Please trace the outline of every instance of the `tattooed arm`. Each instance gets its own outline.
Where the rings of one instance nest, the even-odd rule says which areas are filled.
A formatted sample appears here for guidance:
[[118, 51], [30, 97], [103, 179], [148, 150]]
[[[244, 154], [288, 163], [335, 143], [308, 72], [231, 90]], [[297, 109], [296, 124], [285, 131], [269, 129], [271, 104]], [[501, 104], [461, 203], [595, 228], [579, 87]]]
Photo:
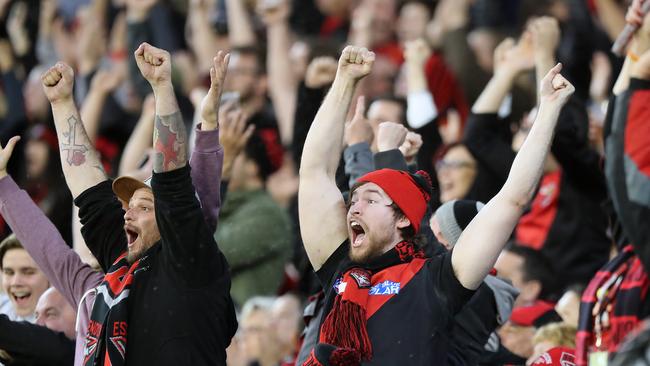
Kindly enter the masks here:
[[78, 110], [74, 102], [72, 93], [74, 80], [74, 76], [72, 68], [64, 63], [60, 62], [44, 73], [41, 77], [44, 91], [51, 104], [56, 128], [63, 171], [67, 184], [74, 198], [87, 189], [107, 179], [106, 175], [100, 161], [100, 156], [90, 141], [80, 118]]
[[150, 84], [155, 95], [156, 111], [153, 139], [155, 152], [154, 167], [154, 172], [159, 173], [182, 168], [187, 164], [187, 134], [174, 92], [171, 80], [171, 62], [170, 55], [167, 51], [156, 48], [143, 42], [135, 52], [136, 62], [143, 76]]

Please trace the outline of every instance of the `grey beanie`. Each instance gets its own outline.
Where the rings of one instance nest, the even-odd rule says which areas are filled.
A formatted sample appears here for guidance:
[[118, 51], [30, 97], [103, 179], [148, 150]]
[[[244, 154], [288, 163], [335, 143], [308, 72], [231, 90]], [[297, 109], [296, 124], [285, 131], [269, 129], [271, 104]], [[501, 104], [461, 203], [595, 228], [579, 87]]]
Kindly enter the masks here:
[[435, 215], [437, 221], [441, 232], [452, 248], [456, 244], [462, 232], [476, 215], [484, 206], [482, 202], [470, 200], [453, 200], [443, 204], [436, 210]]

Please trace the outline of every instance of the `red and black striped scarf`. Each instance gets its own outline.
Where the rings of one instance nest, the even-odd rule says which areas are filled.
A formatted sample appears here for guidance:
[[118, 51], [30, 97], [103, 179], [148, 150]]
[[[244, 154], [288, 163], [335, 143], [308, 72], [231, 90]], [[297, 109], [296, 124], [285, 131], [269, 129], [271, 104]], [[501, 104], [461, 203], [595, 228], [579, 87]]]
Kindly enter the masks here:
[[127, 254], [126, 252], [118, 258], [105, 275], [104, 280], [98, 287], [89, 323], [84, 350], [84, 365], [88, 366], [100, 364], [107, 366], [120, 366], [125, 364], [128, 323], [128, 311], [127, 302], [134, 275], [140, 263], [140, 259], [132, 264], [127, 262]]
[[319, 342], [302, 366], [348, 366], [359, 365], [364, 361], [369, 361], [372, 357], [372, 345], [366, 328], [367, 320], [367, 303], [373, 275], [386, 268], [411, 261], [416, 258], [425, 258], [425, 254], [411, 243], [404, 241], [399, 243], [392, 249], [370, 263], [362, 265], [354, 263], [345, 264], [335, 290], [331, 288], [327, 293], [325, 300], [325, 311], [327, 315], [322, 322], [319, 335]]
[[[647, 314], [643, 307], [647, 295], [650, 282], [646, 273], [640, 261], [635, 254], [632, 246], [628, 245], [599, 271], [595, 275], [584, 292], [581, 300], [578, 332], [576, 336], [576, 366], [587, 366], [589, 362], [589, 352], [606, 351], [611, 355], [615, 352], [627, 334], [633, 330]], [[596, 318], [600, 316], [607, 311], [608, 324], [600, 331], [600, 337], [596, 335], [595, 326]]]

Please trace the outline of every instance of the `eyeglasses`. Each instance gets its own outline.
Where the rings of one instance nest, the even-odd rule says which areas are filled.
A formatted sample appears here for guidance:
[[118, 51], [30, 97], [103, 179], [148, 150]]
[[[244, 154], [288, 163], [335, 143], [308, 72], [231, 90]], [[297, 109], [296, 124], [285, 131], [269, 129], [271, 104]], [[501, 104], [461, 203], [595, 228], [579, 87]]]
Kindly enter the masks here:
[[475, 167], [474, 163], [465, 161], [443, 160], [438, 160], [435, 165], [436, 170], [450, 169], [473, 168]]

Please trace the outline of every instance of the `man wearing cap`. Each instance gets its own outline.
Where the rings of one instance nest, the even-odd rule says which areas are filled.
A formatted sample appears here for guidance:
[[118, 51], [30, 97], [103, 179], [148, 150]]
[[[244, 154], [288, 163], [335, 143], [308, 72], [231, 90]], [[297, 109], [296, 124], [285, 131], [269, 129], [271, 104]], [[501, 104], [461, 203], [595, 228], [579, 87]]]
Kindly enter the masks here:
[[300, 168], [299, 209], [301, 233], [308, 256], [325, 290], [325, 316], [320, 327], [318, 343], [304, 365], [417, 365], [434, 364], [446, 358], [449, 323], [487, 275], [534, 191], [547, 153], [559, 111], [575, 88], [559, 74], [562, 65], [554, 66], [541, 83], [541, 111], [525, 144], [514, 162], [510, 176], [502, 189], [481, 211], [462, 233], [454, 249], [449, 253], [427, 259], [413, 241], [425, 212], [430, 193], [426, 176], [387, 169], [372, 172], [360, 178], [351, 191], [348, 209], [335, 183], [335, 174], [342, 150], [343, 122], [358, 82], [370, 73], [375, 55], [367, 49], [347, 46], [340, 57], [335, 81], [317, 114], [306, 139]]
[[[59, 63], [43, 75], [44, 90], [51, 103], [59, 138], [64, 176], [78, 206], [84, 239], [106, 273], [102, 284], [98, 287], [90, 319], [84, 352], [84, 365], [180, 365], [225, 365], [225, 351], [236, 328], [234, 309], [229, 293], [230, 281], [227, 263], [216, 244], [196, 198], [187, 163], [186, 132], [171, 83], [171, 63], [169, 53], [144, 43], [134, 53], [141, 72], [152, 86], [156, 101], [156, 116], [153, 141], [155, 150], [154, 171], [149, 185], [126, 178], [117, 179], [112, 187], [101, 166], [97, 153], [88, 139], [71, 96], [73, 73], [69, 66]], [[210, 73], [213, 85], [223, 82], [228, 56], [219, 52]], [[125, 214], [121, 203], [128, 205]]]

